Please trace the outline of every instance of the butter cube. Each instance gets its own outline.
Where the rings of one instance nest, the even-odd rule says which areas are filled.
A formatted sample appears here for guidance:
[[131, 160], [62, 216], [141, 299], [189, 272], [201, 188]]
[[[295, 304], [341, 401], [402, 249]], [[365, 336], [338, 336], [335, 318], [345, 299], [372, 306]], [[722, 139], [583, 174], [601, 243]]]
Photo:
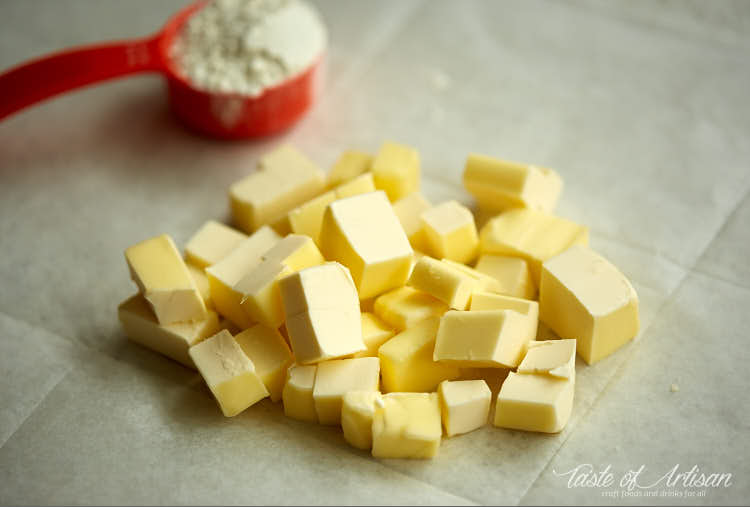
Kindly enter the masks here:
[[206, 306], [185, 263], [171, 238], [165, 234], [141, 242], [126, 249], [125, 255], [131, 274], [141, 293], [150, 304], [160, 324], [169, 324], [182, 321], [205, 320], [207, 313]]
[[363, 173], [370, 170], [373, 157], [369, 154], [355, 150], [346, 150], [339, 157], [332, 168], [328, 176], [328, 185], [332, 188], [353, 179]]
[[301, 364], [313, 363], [357, 353], [366, 349], [362, 339], [361, 315], [356, 290], [348, 270], [340, 264], [332, 262], [307, 268], [279, 280], [279, 286], [291, 345], [297, 362]]
[[522, 208], [507, 211], [490, 220], [482, 229], [480, 237], [482, 254], [495, 254], [521, 257], [527, 260], [534, 283], [538, 286], [541, 275], [541, 266], [543, 262], [576, 244], [588, 245], [588, 228], [565, 219], [530, 209]]
[[563, 187], [562, 178], [553, 170], [541, 167], [503, 160], [479, 154], [470, 154], [466, 162], [463, 178], [464, 185], [468, 191], [474, 195], [482, 208], [495, 211], [519, 207], [530, 208], [547, 212], [553, 212]]
[[536, 287], [531, 277], [530, 271], [526, 260], [522, 258], [516, 257], [492, 255], [481, 255], [475, 267], [476, 271], [483, 273], [492, 277], [498, 282], [495, 292], [525, 299], [534, 299], [536, 295]]
[[586, 246], [574, 246], [544, 263], [540, 288], [540, 318], [562, 338], [576, 338], [579, 354], [589, 365], [607, 356], [635, 337], [639, 329], [638, 296], [629, 281], [614, 265]]
[[448, 259], [442, 259], [441, 262], [462, 273], [474, 279], [476, 283], [476, 290], [502, 294], [502, 286], [495, 278], [479, 271], [464, 264]]
[[362, 326], [362, 338], [367, 350], [358, 353], [353, 357], [377, 357], [379, 347], [388, 340], [394, 336], [395, 331], [374, 314], [369, 312], [362, 312], [361, 316]]
[[457, 202], [452, 200], [433, 207], [421, 213], [421, 221], [428, 247], [426, 253], [440, 259], [444, 258], [463, 263], [467, 263], [473, 260], [477, 255], [479, 244], [478, 234], [473, 215], [469, 209]]
[[372, 455], [377, 458], [431, 458], [437, 455], [442, 435], [441, 416], [437, 393], [392, 393], [384, 395], [382, 399], [382, 405], [377, 402], [372, 425], [373, 442]]
[[462, 310], [467, 309], [473, 292], [477, 289], [478, 281], [447, 264], [427, 256], [423, 256], [416, 263], [408, 282], [409, 286], [427, 293], [443, 302], [452, 308]]
[[241, 232], [221, 223], [213, 220], [209, 220], [189, 239], [185, 247], [185, 254], [187, 262], [203, 268], [213, 265], [220, 261], [240, 244], [247, 236]]
[[215, 335], [189, 348], [189, 354], [203, 377], [218, 403], [223, 413], [227, 417], [235, 416], [258, 401], [268, 396], [269, 393], [255, 370], [254, 364], [245, 354], [240, 346], [228, 331], [223, 330]]
[[436, 336], [440, 322], [439, 318], [431, 318], [420, 322], [399, 333], [381, 346], [379, 352], [383, 390], [387, 392], [424, 392], [434, 390], [441, 381], [456, 379], [460, 373], [458, 368], [450, 364], [437, 363], [432, 359]]
[[393, 203], [393, 209], [403, 228], [413, 248], [418, 251], [427, 252], [429, 248], [420, 217], [423, 212], [429, 209], [431, 205], [428, 200], [424, 198], [420, 192], [413, 192]]
[[341, 423], [345, 440], [354, 447], [365, 450], [370, 450], [372, 447], [372, 428], [376, 402], [382, 402], [382, 396], [380, 392], [368, 390], [370, 391], [348, 391], [343, 397], [341, 416]]
[[317, 415], [313, 395], [314, 386], [317, 369], [317, 365], [309, 365], [305, 366], [297, 365], [292, 365], [287, 371], [287, 377], [282, 394], [282, 398], [285, 416], [302, 421], [313, 422], [317, 422]]
[[271, 400], [275, 402], [280, 400], [285, 382], [288, 368], [293, 362], [293, 356], [285, 340], [277, 329], [273, 329], [261, 324], [257, 324], [252, 327], [238, 334], [234, 338], [254, 365], [257, 373], [270, 393]]
[[186, 265], [190, 274], [201, 297], [202, 298], [207, 309], [213, 309], [213, 303], [211, 298], [209, 281], [204, 269], [196, 266], [188, 262]]
[[318, 245], [324, 216], [327, 206], [336, 199], [336, 194], [332, 191], [328, 191], [302, 204], [289, 212], [288, 219], [291, 231], [297, 234], [304, 234], [310, 236]]
[[308, 236], [296, 234], [290, 234], [282, 239], [266, 252], [262, 256], [263, 260], [271, 260], [283, 264], [293, 271], [298, 271], [313, 266], [323, 264], [325, 260], [313, 240]]
[[350, 391], [378, 391], [380, 369], [378, 357], [363, 357], [326, 361], [318, 364], [313, 393], [316, 413], [321, 424], [334, 425], [340, 424], [341, 418], [343, 395]]
[[376, 191], [376, 189], [373, 176], [371, 172], [367, 172], [343, 183], [334, 189], [335, 194], [337, 199], [339, 199]]
[[195, 369], [195, 365], [188, 355], [188, 349], [193, 345], [214, 334], [219, 330], [218, 317], [214, 311], [208, 310], [206, 319], [198, 321], [177, 322], [172, 324], [160, 325], [147, 301], [140, 294], [136, 294], [120, 304], [118, 308], [118, 316], [126, 335], [132, 341], [164, 355], [189, 367]]
[[435, 345], [433, 360], [464, 367], [500, 367], [515, 368], [522, 361], [526, 343], [534, 338], [529, 329], [528, 317], [512, 310], [460, 311], [450, 310], [441, 319]]
[[448, 305], [428, 294], [408, 286], [404, 286], [393, 290], [378, 297], [375, 301], [373, 309], [374, 313], [385, 322], [397, 330], [401, 331], [431, 317], [441, 317], [448, 309]]
[[205, 270], [208, 277], [212, 301], [218, 313], [225, 317], [244, 330], [253, 324], [252, 320], [241, 306], [243, 294], [235, 289], [235, 285], [247, 274], [260, 264], [264, 253], [276, 244], [282, 238], [268, 226], [263, 226], [245, 240], [223, 259]]
[[325, 174], [306, 157], [290, 145], [284, 145], [264, 156], [259, 162], [259, 170], [230, 186], [230, 206], [234, 220], [239, 228], [249, 233], [254, 231], [263, 225], [272, 224], [283, 219], [290, 210], [323, 192], [325, 188]]
[[546, 374], [551, 376], [563, 379], [574, 378], [575, 372], [576, 339], [560, 339], [562, 340], [532, 341], [527, 343], [527, 353], [516, 371], [519, 373]]
[[372, 163], [372, 170], [376, 188], [386, 192], [390, 201], [394, 202], [419, 189], [420, 183], [420, 164], [419, 153], [415, 149], [408, 146], [391, 142], [384, 142]]
[[482, 292], [478, 292], [473, 295], [470, 307], [471, 311], [492, 310], [513, 310], [528, 317], [530, 327], [529, 335], [535, 337], [537, 333], [537, 328], [539, 316], [539, 304], [535, 301], [492, 293]]
[[325, 214], [320, 238], [322, 254], [328, 259], [340, 262], [349, 268], [361, 299], [367, 299], [404, 284], [410, 272], [413, 252], [406, 236], [384, 193], [379, 191], [355, 196], [335, 201], [328, 206]]
[[545, 375], [525, 374], [510, 372], [504, 382], [498, 395], [496, 404], [495, 415], [493, 425], [500, 427], [530, 431], [552, 433], [560, 432], [567, 423], [571, 413], [574, 394], [574, 379], [558, 379]]
[[491, 403], [491, 391], [485, 380], [460, 380], [458, 381], [444, 381], [440, 383], [438, 391], [440, 400], [443, 424], [447, 435], [452, 436], [469, 432], [484, 426], [487, 422]]

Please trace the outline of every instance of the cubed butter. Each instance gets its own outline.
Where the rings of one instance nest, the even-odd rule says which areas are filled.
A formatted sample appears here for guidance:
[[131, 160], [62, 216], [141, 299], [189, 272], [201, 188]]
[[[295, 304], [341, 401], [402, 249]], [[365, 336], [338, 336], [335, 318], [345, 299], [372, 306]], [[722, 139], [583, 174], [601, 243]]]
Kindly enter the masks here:
[[491, 391], [485, 380], [459, 380], [457, 381], [444, 381], [440, 383], [438, 390], [440, 400], [443, 424], [446, 435], [452, 436], [469, 432], [484, 426], [488, 421], [491, 399]]
[[346, 150], [341, 154], [328, 174], [328, 185], [332, 188], [342, 184], [370, 170], [373, 157], [369, 154], [356, 150]]
[[517, 373], [542, 374], [546, 374], [558, 378], [565, 379], [574, 378], [575, 372], [576, 339], [559, 339], [561, 340], [531, 341], [527, 343], [527, 351], [521, 363], [517, 369]]
[[372, 171], [377, 189], [384, 190], [387, 194], [389, 199], [394, 202], [419, 189], [420, 183], [420, 162], [419, 153], [414, 148], [404, 145], [391, 142], [386, 142], [381, 145], [380, 149], [372, 163]]
[[479, 271], [464, 264], [448, 259], [442, 259], [441, 262], [470, 277], [476, 281], [476, 290], [480, 291], [484, 291], [501, 294], [502, 293], [502, 287], [498, 281], [493, 277]]
[[321, 244], [319, 240], [325, 211], [328, 205], [337, 199], [334, 191], [328, 191], [304, 203], [290, 211], [288, 217], [291, 231], [297, 234], [304, 234], [310, 236], [317, 244]]
[[529, 431], [549, 433], [556, 433], [561, 431], [567, 423], [571, 413], [574, 395], [574, 379], [559, 379], [545, 375], [527, 374], [510, 372], [505, 380], [497, 397], [494, 420], [493, 425], [500, 427]]
[[204, 269], [196, 266], [188, 262], [186, 265], [190, 274], [207, 309], [213, 309], [213, 303], [211, 298], [209, 281]]
[[220, 261], [238, 246], [241, 242], [247, 238], [245, 234], [219, 222], [213, 220], [209, 220], [189, 239], [185, 247], [185, 254], [187, 262], [203, 268], [213, 265]]
[[285, 416], [302, 421], [313, 422], [317, 422], [317, 415], [313, 395], [314, 386], [317, 368], [317, 365], [292, 365], [287, 371], [287, 377], [282, 394], [282, 398]]
[[416, 263], [408, 281], [408, 285], [433, 296], [446, 304], [452, 309], [464, 310], [468, 308], [473, 292], [478, 289], [478, 281], [470, 276], [441, 261], [432, 258], [428, 256], [423, 256]]
[[189, 354], [218, 403], [224, 415], [230, 417], [237, 415], [253, 404], [270, 395], [256, 371], [253, 363], [228, 331], [223, 330], [215, 335], [189, 348]]
[[427, 199], [419, 192], [413, 192], [393, 203], [393, 209], [403, 228], [413, 248], [418, 251], [425, 252], [429, 249], [420, 217], [423, 212], [429, 209], [431, 205]]
[[275, 402], [281, 399], [288, 368], [293, 362], [293, 357], [288, 345], [277, 329], [273, 329], [261, 324], [257, 324], [252, 327], [238, 334], [234, 338], [255, 366], [256, 372], [263, 382], [270, 394], [271, 400]]
[[584, 246], [574, 246], [544, 263], [540, 288], [540, 318], [562, 338], [576, 338], [577, 350], [586, 363], [591, 364], [607, 356], [635, 337], [639, 329], [638, 296], [627, 278], [613, 265], [599, 254]]
[[378, 357], [363, 357], [325, 361], [318, 364], [313, 393], [313, 397], [318, 420], [321, 424], [332, 425], [340, 424], [341, 418], [343, 395], [350, 391], [378, 391], [380, 369]]
[[497, 289], [492, 291], [515, 297], [530, 299], [536, 298], [536, 287], [531, 277], [531, 274], [526, 260], [524, 258], [486, 254], [488, 255], [481, 255], [475, 267], [476, 271], [483, 273], [494, 278], [498, 283]]
[[473, 295], [470, 307], [471, 311], [492, 310], [513, 310], [529, 317], [529, 323], [532, 328], [529, 332], [530, 336], [535, 337], [537, 332], [537, 328], [539, 316], [539, 304], [535, 301], [498, 294], [483, 292], [478, 292]]
[[384, 395], [380, 403], [376, 400], [376, 407], [373, 419], [372, 433], [373, 439], [372, 455], [377, 458], [431, 458], [437, 455], [442, 436], [441, 417], [437, 393], [405, 393], [392, 393]]
[[375, 409], [375, 403], [378, 401], [382, 402], [382, 397], [381, 393], [377, 391], [368, 390], [366, 391], [348, 391], [343, 397], [341, 416], [341, 423], [345, 440], [354, 447], [364, 450], [370, 450], [372, 447], [372, 428]]
[[375, 301], [373, 311], [378, 317], [398, 331], [402, 331], [415, 324], [431, 317], [440, 317], [449, 309], [448, 305], [428, 294], [407, 285], [390, 291], [378, 297]]
[[433, 207], [423, 212], [420, 217], [428, 248], [426, 253], [440, 259], [444, 258], [463, 263], [471, 262], [477, 255], [479, 244], [477, 230], [473, 215], [469, 209], [455, 201], [451, 200]]
[[339, 199], [376, 191], [376, 189], [373, 176], [371, 172], [367, 172], [343, 183], [334, 189], [335, 194], [337, 199]]
[[394, 336], [395, 332], [394, 330], [374, 314], [369, 312], [362, 312], [361, 316], [362, 326], [362, 338], [367, 350], [358, 353], [353, 357], [377, 357], [379, 347], [388, 340]]

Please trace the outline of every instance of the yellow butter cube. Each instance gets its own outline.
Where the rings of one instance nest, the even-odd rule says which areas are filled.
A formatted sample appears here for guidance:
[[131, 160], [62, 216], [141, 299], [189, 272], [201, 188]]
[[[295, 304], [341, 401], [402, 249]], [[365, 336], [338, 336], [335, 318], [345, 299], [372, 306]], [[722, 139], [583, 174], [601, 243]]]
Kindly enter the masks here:
[[226, 417], [233, 417], [270, 394], [256, 372], [253, 363], [228, 331], [223, 330], [215, 335], [189, 348], [189, 354], [197, 367]]
[[324, 218], [320, 239], [322, 253], [328, 259], [340, 262], [349, 268], [361, 299], [366, 299], [380, 294], [405, 283], [410, 271], [413, 252], [406, 236], [391, 206], [388, 202], [383, 192], [378, 191], [359, 195], [335, 201], [328, 206]]
[[498, 211], [509, 208], [525, 207], [552, 213], [557, 203], [563, 186], [562, 178], [553, 170], [536, 166], [503, 160], [479, 154], [470, 154], [466, 161], [463, 179], [464, 185], [468, 191], [474, 195], [481, 207], [489, 210]]
[[442, 259], [441, 262], [462, 273], [474, 279], [476, 283], [476, 290], [497, 293], [502, 293], [502, 287], [498, 281], [493, 277], [479, 271], [464, 264], [448, 259]]
[[293, 362], [293, 357], [288, 345], [277, 329], [273, 329], [261, 324], [257, 324], [252, 327], [238, 334], [234, 338], [253, 363], [257, 372], [270, 394], [271, 400], [275, 402], [280, 400], [285, 382], [288, 368]]
[[420, 217], [423, 212], [429, 209], [431, 205], [428, 200], [424, 198], [420, 192], [413, 192], [393, 203], [393, 208], [413, 248], [418, 251], [425, 252], [429, 250], [425, 234]]
[[362, 335], [363, 341], [366, 347], [364, 351], [358, 353], [353, 357], [377, 357], [379, 347], [388, 340], [394, 336], [395, 331], [373, 313], [367, 312], [362, 312], [361, 316], [362, 326]]
[[426, 253], [440, 259], [444, 258], [463, 263], [468, 263], [476, 257], [479, 245], [477, 230], [473, 215], [469, 209], [455, 201], [448, 201], [422, 212], [420, 217], [428, 248]]
[[433, 353], [438, 327], [440, 322], [438, 318], [430, 318], [414, 325], [398, 334], [382, 345], [379, 350], [383, 390], [387, 392], [399, 391], [404, 392], [424, 392], [434, 390], [441, 381], [456, 379], [460, 373], [457, 367], [450, 364], [438, 363], [433, 360]]
[[638, 296], [629, 281], [614, 265], [586, 246], [574, 246], [557, 256], [546, 261], [542, 271], [542, 282], [540, 286], [540, 318], [562, 338], [576, 338], [579, 354], [589, 365], [607, 356], [635, 337], [639, 329]]
[[427, 256], [423, 256], [416, 263], [407, 284], [412, 287], [429, 294], [455, 309], [464, 310], [468, 308], [473, 292], [479, 288], [477, 280], [447, 264]]
[[325, 211], [328, 205], [336, 199], [336, 194], [331, 190], [320, 195], [290, 211], [288, 217], [291, 231], [297, 234], [304, 234], [310, 236], [318, 245]]
[[343, 396], [341, 416], [341, 423], [345, 440], [354, 447], [365, 450], [370, 450], [372, 447], [372, 428], [375, 409], [375, 403], [378, 401], [382, 402], [382, 396], [379, 391], [349, 391]]
[[131, 274], [141, 293], [150, 304], [160, 324], [169, 324], [182, 321], [205, 320], [207, 313], [206, 306], [184, 261], [171, 238], [165, 234], [141, 242], [126, 249], [125, 255]]
[[499, 427], [529, 431], [552, 433], [560, 432], [567, 423], [571, 413], [574, 395], [574, 379], [559, 379], [544, 375], [526, 374], [510, 372], [504, 382], [498, 395], [493, 424]]
[[575, 244], [588, 244], [588, 228], [562, 218], [525, 208], [507, 211], [490, 220], [482, 229], [480, 237], [481, 242], [480, 246], [482, 254], [495, 254], [521, 257], [527, 260], [534, 283], [538, 286], [541, 275], [541, 264], [546, 260], [558, 254]]
[[380, 149], [372, 163], [372, 170], [376, 188], [386, 192], [390, 201], [394, 202], [419, 189], [420, 183], [420, 160], [418, 151], [408, 146], [391, 142], [386, 142], [381, 145]]
[[484, 426], [488, 421], [491, 399], [491, 391], [485, 380], [460, 380], [458, 381], [444, 381], [440, 383], [438, 390], [441, 406], [443, 425], [448, 436], [452, 436], [469, 432]]
[[440, 317], [449, 309], [448, 305], [428, 294], [407, 285], [393, 290], [378, 297], [375, 301], [373, 308], [375, 314], [394, 329], [401, 331], [431, 317]]
[[343, 183], [334, 189], [335, 194], [337, 199], [339, 199], [376, 191], [376, 189], [373, 176], [371, 172], [367, 172]]
[[539, 316], [539, 304], [535, 301], [498, 294], [483, 292], [478, 292], [473, 295], [470, 307], [471, 311], [492, 310], [513, 310], [528, 317], [530, 328], [528, 332], [530, 336], [535, 337], [537, 333], [537, 328]]
[[527, 342], [527, 351], [521, 363], [517, 369], [517, 373], [544, 374], [563, 379], [574, 378], [575, 372], [576, 339], [561, 339], [559, 340], [533, 341]]
[[293, 271], [298, 271], [313, 266], [323, 264], [325, 260], [313, 240], [308, 236], [296, 234], [290, 234], [281, 240], [265, 253], [262, 256], [263, 260], [268, 260], [275, 261], [284, 265]]
[[532, 279], [528, 264], [525, 259], [518, 257], [503, 256], [487, 254], [480, 256], [475, 268], [479, 272], [493, 277], [498, 283], [494, 292], [516, 297], [528, 299], [534, 299], [536, 296], [536, 287]]
[[364, 357], [326, 361], [318, 363], [313, 394], [316, 413], [321, 424], [334, 425], [340, 424], [341, 418], [343, 395], [350, 391], [378, 391], [380, 369], [378, 357]]
[[369, 154], [356, 150], [345, 150], [337, 160], [328, 175], [328, 184], [330, 188], [335, 187], [353, 179], [363, 173], [370, 170], [373, 157]]
[[207, 309], [213, 309], [213, 303], [211, 298], [209, 281], [204, 269], [196, 266], [188, 262], [186, 265], [190, 274]]
[[282, 398], [285, 416], [302, 421], [313, 422], [317, 422], [317, 415], [313, 395], [314, 386], [317, 369], [317, 365], [292, 365], [287, 371], [287, 377], [282, 394]]
[[376, 400], [376, 406], [372, 425], [373, 442], [372, 455], [377, 458], [413, 458], [422, 459], [436, 456], [441, 440], [442, 433], [440, 407], [437, 393], [392, 393], [384, 395], [380, 403]]
[[187, 262], [202, 268], [210, 266], [220, 261], [240, 244], [247, 236], [241, 232], [221, 223], [213, 220], [209, 220], [189, 239], [185, 247], [185, 254]]

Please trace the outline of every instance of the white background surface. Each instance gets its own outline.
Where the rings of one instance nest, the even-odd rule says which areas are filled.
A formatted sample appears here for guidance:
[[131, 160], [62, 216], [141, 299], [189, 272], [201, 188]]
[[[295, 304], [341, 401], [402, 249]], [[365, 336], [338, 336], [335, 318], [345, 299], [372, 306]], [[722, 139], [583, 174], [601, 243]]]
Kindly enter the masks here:
[[[746, 2], [323, 2], [319, 3], [330, 29], [327, 88], [313, 112], [287, 135], [259, 142], [224, 143], [190, 135], [169, 115], [161, 79], [150, 75], [110, 83], [52, 100], [0, 124], [0, 503], [290, 503], [633, 504], [645, 499], [609, 499], [597, 488], [567, 488], [567, 478], [554, 475], [588, 462], [598, 471], [610, 465], [616, 481], [627, 471], [645, 465], [641, 483], [653, 482], [679, 463], [682, 472], [696, 465], [705, 473], [733, 473], [732, 487], [707, 490], [705, 498], [649, 498], [648, 503], [747, 503], [750, 445], [749, 383], [750, 221], [750, 4]], [[459, 183], [466, 153], [474, 151], [555, 167], [567, 182], [558, 213], [591, 226], [591, 243], [630, 276], [641, 298], [642, 331], [637, 341], [591, 368], [579, 361], [574, 414], [562, 435], [545, 436], [488, 428], [443, 442], [438, 459], [426, 462], [376, 460], [347, 446], [339, 431], [286, 419], [279, 406], [265, 400], [235, 419], [224, 419], [195, 373], [126, 341], [116, 319], [116, 305], [134, 291], [121, 251], [130, 243], [167, 231], [181, 244], [208, 218], [226, 218], [228, 184], [251, 171], [258, 156], [281, 141], [292, 141], [326, 169], [345, 147], [375, 150], [385, 138], [413, 144], [422, 152], [425, 193], [435, 202], [448, 197], [472, 202]], [[76, 44], [143, 35], [157, 30], [181, 1], [4, 1], [0, 6], [0, 69], [51, 50]]]

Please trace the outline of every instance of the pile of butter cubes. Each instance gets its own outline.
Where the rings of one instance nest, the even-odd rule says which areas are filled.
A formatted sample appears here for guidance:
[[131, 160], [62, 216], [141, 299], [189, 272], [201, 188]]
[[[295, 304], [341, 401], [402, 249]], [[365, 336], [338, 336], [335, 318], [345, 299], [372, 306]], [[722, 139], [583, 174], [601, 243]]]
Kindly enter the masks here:
[[[562, 178], [553, 170], [472, 154], [466, 161], [463, 182], [484, 214], [494, 216], [478, 231], [472, 211], [454, 200], [432, 205], [420, 193], [420, 160], [415, 148], [386, 141], [374, 157], [357, 151], [344, 151], [328, 175], [295, 148], [286, 144], [260, 158], [257, 170], [228, 189], [235, 228], [208, 220], [185, 245], [184, 257], [167, 234], [129, 246], [124, 255], [139, 292], [119, 306], [119, 318], [130, 339], [200, 372], [225, 416], [235, 416], [266, 397], [282, 402], [285, 415], [294, 419], [342, 427], [346, 441], [381, 458], [428, 458], [436, 455], [443, 435], [452, 436], [476, 430], [491, 420], [496, 427], [548, 433], [561, 432], [570, 417], [574, 397], [576, 352], [588, 364], [602, 359], [636, 336], [639, 327], [638, 298], [630, 282], [614, 265], [588, 247], [588, 228], [552, 214], [562, 190]], [[539, 320], [555, 333], [555, 339], [537, 341]], [[486, 381], [494, 372], [503, 382], [493, 393]]]

